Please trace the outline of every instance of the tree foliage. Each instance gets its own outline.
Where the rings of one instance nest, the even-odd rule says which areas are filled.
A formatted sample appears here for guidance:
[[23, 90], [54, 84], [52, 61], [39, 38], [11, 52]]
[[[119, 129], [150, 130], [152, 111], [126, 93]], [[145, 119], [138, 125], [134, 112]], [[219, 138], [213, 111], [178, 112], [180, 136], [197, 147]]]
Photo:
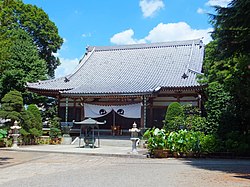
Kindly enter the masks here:
[[22, 114], [21, 123], [22, 129], [21, 133], [27, 140], [24, 141], [30, 141], [30, 139], [34, 139], [42, 135], [42, 120], [40, 112], [38, 108], [35, 104], [32, 104], [28, 106], [27, 110], [25, 110]]
[[227, 8], [221, 7], [215, 7], [217, 15], [211, 15], [211, 21], [213, 24], [215, 29], [212, 36], [218, 41], [218, 48], [222, 51], [225, 56], [230, 56], [235, 53], [249, 53], [250, 51], [249, 45], [250, 35], [250, 11], [249, 13], [250, 7], [250, 0], [233, 0]]
[[[227, 130], [232, 130], [232, 128], [228, 128], [234, 123], [235, 117], [233, 110], [233, 106], [231, 102], [232, 101], [232, 97], [229, 92], [225, 89], [224, 85], [221, 84], [217, 82], [213, 82], [211, 83], [210, 83], [207, 90], [208, 100], [206, 103], [207, 115], [207, 132], [211, 134], [216, 134], [220, 132], [224, 132], [223, 127]], [[230, 118], [225, 118], [228, 117]]]
[[182, 125], [185, 123], [183, 122], [184, 118], [184, 113], [183, 108], [180, 103], [176, 102], [172, 102], [168, 107], [166, 112], [165, 119], [165, 126], [166, 130], [170, 131], [174, 131], [179, 129], [181, 125]]
[[35, 104], [32, 104], [28, 106], [27, 111], [28, 111], [33, 115], [32, 128], [39, 129], [37, 130], [42, 130], [42, 119], [41, 114], [38, 108]]
[[0, 129], [0, 140], [1, 140], [6, 137], [7, 137], [7, 131], [3, 129]]
[[172, 120], [176, 117], [179, 116], [183, 116], [184, 112], [183, 114], [183, 109], [180, 103], [176, 102], [173, 102], [168, 106], [166, 114], [165, 121], [168, 122]]
[[187, 104], [182, 106], [183, 107], [184, 115], [184, 128], [188, 130], [194, 131], [198, 131], [203, 132], [207, 134], [209, 133], [209, 129], [207, 125], [207, 121], [205, 117], [201, 116], [201, 112], [198, 107], [191, 105], [193, 104]]
[[47, 71], [46, 69], [46, 65], [45, 61], [40, 58], [37, 49], [37, 47], [33, 44], [32, 39], [26, 32], [20, 29], [16, 29], [18, 30], [13, 30], [9, 31], [8, 37], [12, 41], [10, 46], [8, 49], [8, 53], [11, 54], [8, 58], [2, 61], [4, 64], [4, 69], [1, 76], [0, 81], [0, 93], [2, 96], [11, 90], [17, 90], [23, 92], [25, 91], [25, 86], [26, 82], [37, 81], [46, 78]]
[[11, 91], [5, 95], [2, 99], [1, 101], [2, 103], [0, 113], [0, 117], [6, 119], [11, 119], [11, 123], [13, 126], [13, 124], [16, 119], [21, 127], [20, 133], [25, 137], [25, 141], [26, 143], [30, 141], [30, 138], [33, 139], [42, 135], [42, 120], [40, 112], [36, 106], [37, 105], [30, 105], [26, 111], [24, 108], [23, 103], [23, 99], [21, 93], [17, 91]]
[[11, 119], [12, 121], [12, 123], [16, 120], [20, 121], [21, 117], [21, 113], [22, 113], [24, 109], [23, 108], [23, 99], [21, 93], [17, 91], [11, 91], [3, 97], [1, 101], [2, 105], [1, 103], [0, 117], [6, 119]]
[[9, 48], [10, 46], [11, 41], [8, 39], [0, 32], [0, 74], [2, 74], [7, 67], [7, 63], [6, 62], [8, 61], [6, 61], [10, 56]]
[[211, 16], [211, 22], [214, 26], [214, 32], [211, 34], [214, 40], [206, 46], [206, 53], [204, 65], [204, 74], [205, 76], [203, 80], [208, 83], [207, 94], [208, 92], [208, 100], [206, 104], [209, 124], [212, 132], [218, 132], [223, 134], [227, 131], [238, 130], [242, 132], [246, 132], [249, 130], [250, 112], [250, 57], [249, 53], [250, 31], [250, 0], [233, 0], [227, 8], [219, 7], [215, 7], [216, 15]]
[[49, 18], [47, 14], [40, 8], [29, 4], [25, 4], [20, 0], [0, 0], [0, 21], [1, 33], [5, 33], [11, 30], [21, 29], [28, 33], [34, 43], [38, 49], [39, 55], [47, 64], [48, 75], [52, 77], [54, 76], [54, 71], [60, 63], [58, 58], [54, 56], [54, 55], [63, 43], [63, 39], [59, 36], [57, 27]]

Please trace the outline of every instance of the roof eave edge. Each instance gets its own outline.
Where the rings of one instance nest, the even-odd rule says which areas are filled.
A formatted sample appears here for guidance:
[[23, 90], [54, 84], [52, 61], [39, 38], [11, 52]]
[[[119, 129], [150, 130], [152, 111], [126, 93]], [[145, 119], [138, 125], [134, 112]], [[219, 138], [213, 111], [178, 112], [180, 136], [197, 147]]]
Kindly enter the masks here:
[[206, 87], [206, 85], [198, 85], [196, 86], [191, 86], [185, 87], [187, 86], [179, 87], [162, 87], [162, 90], [197, 90], [202, 89]]
[[109, 93], [95, 94], [97, 93], [89, 94], [73, 93], [66, 93], [60, 92], [61, 96], [79, 97], [116, 97], [123, 96], [121, 97], [126, 96], [140, 96], [151, 95], [154, 93], [152, 92], [148, 92], [132, 93]]

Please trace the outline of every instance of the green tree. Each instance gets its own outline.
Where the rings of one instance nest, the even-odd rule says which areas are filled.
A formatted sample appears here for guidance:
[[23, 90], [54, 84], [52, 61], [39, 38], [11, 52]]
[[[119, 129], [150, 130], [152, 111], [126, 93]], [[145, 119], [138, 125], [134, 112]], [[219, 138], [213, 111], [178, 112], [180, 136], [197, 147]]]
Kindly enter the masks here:
[[6, 38], [0, 31], [0, 73], [1, 75], [6, 68], [7, 68], [7, 64], [6, 61], [10, 56], [9, 48], [10, 46], [11, 41], [7, 39]]
[[232, 103], [232, 97], [229, 92], [225, 89], [224, 85], [221, 84], [217, 82], [213, 82], [211, 83], [210, 83], [207, 90], [208, 100], [206, 103], [207, 117], [207, 128], [206, 128], [208, 133], [213, 134], [220, 133], [233, 130], [232, 125], [233, 127], [236, 117], [235, 119], [234, 111], [234, 107]]
[[38, 108], [35, 104], [32, 104], [28, 106], [27, 111], [28, 111], [33, 115], [33, 119], [35, 120], [32, 121], [33, 125], [32, 123], [33, 128], [40, 130], [42, 130], [42, 119], [41, 114]]
[[216, 15], [211, 15], [211, 22], [214, 27], [214, 31], [212, 36], [218, 41], [218, 47], [221, 52], [226, 56], [230, 56], [236, 53], [249, 53], [250, 51], [249, 45], [250, 35], [250, 0], [233, 0], [227, 8], [221, 7], [215, 7]]
[[25, 137], [24, 141], [27, 143], [28, 141], [29, 143], [31, 139], [34, 139], [42, 134], [42, 122], [40, 113], [38, 109], [35, 105], [31, 105], [28, 110], [25, 110], [23, 104], [23, 99], [21, 93], [15, 90], [16, 91], [11, 91], [4, 96], [1, 101], [0, 117], [6, 119], [11, 119], [11, 123], [13, 126], [14, 121], [17, 120], [22, 128], [21, 127], [20, 133]]
[[[215, 7], [217, 15], [212, 15], [211, 23], [214, 25], [214, 31], [212, 35], [214, 41], [206, 46], [206, 55], [204, 65], [204, 71], [205, 77], [204, 81], [208, 83], [208, 87], [207, 91], [209, 99], [206, 105], [208, 110], [208, 122], [217, 126], [215, 131], [224, 129], [233, 130], [239, 130], [242, 132], [248, 132], [249, 128], [250, 114], [250, 97], [249, 99], [250, 91], [250, 57], [249, 53], [250, 31], [250, 0], [233, 0], [228, 7], [224, 8], [220, 7]], [[215, 117], [211, 116], [216, 113]], [[228, 128], [221, 128], [226, 126]]]
[[39, 55], [47, 64], [48, 75], [52, 77], [54, 76], [54, 71], [60, 63], [59, 58], [55, 57], [54, 55], [61, 46], [64, 40], [59, 36], [57, 27], [49, 18], [47, 14], [40, 8], [29, 4], [25, 4], [20, 0], [0, 0], [0, 23], [1, 32], [7, 32], [13, 30], [21, 29], [28, 33], [32, 39], [33, 43], [37, 46]]
[[27, 109], [22, 115], [22, 126], [23, 130], [21, 132], [24, 137], [24, 141], [29, 142], [34, 140], [38, 137], [42, 135], [42, 119], [41, 114], [38, 108], [35, 104], [30, 104]]
[[50, 133], [49, 133], [51, 138], [56, 138], [60, 137], [62, 133], [61, 132], [60, 122], [60, 118], [59, 118], [55, 116], [49, 120], [50, 126]]
[[175, 119], [175, 117], [179, 116], [183, 116], [184, 112], [183, 113], [183, 109], [180, 103], [176, 102], [173, 102], [168, 106], [165, 118], [165, 121], [168, 122]]
[[45, 79], [47, 74], [46, 65], [45, 61], [40, 58], [37, 49], [37, 47], [33, 44], [32, 39], [26, 32], [20, 29], [9, 31], [9, 38], [11, 39], [12, 43], [8, 50], [11, 55], [7, 58], [9, 59], [2, 61], [5, 65], [5, 69], [3, 70], [2, 75], [0, 79], [0, 95], [3, 96], [11, 90], [17, 90], [23, 93], [25, 92], [25, 86], [26, 82], [36, 81], [40, 80]]
[[198, 131], [206, 133], [208, 133], [208, 129], [205, 117], [201, 116], [201, 112], [198, 107], [192, 106], [192, 104], [188, 104], [181, 106], [183, 107], [184, 115], [184, 125], [185, 129], [193, 131]]
[[180, 126], [184, 125], [184, 113], [183, 108], [180, 103], [176, 102], [172, 102], [168, 107], [166, 112], [165, 119], [165, 126], [166, 130], [173, 131], [173, 130], [177, 130], [181, 127]]
[[8, 93], [2, 98], [1, 103], [0, 117], [6, 119], [11, 119], [12, 123], [13, 124], [15, 120], [21, 121], [21, 113], [22, 113], [24, 109], [23, 108], [23, 99], [21, 93], [17, 91], [11, 91]]

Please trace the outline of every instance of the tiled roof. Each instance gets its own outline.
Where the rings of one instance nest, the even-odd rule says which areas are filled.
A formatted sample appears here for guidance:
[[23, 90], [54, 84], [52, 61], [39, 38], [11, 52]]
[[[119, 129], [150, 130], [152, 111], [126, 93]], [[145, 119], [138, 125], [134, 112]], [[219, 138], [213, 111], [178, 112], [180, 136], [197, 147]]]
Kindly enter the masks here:
[[196, 75], [201, 73], [204, 54], [204, 46], [200, 40], [198, 40], [145, 44], [104, 47], [88, 47], [87, 52], [77, 68], [71, 75], [56, 79], [45, 81], [41, 81], [38, 83], [28, 83], [27, 88], [41, 90], [60, 90], [62, 94], [94, 95], [117, 94], [140, 94], [151, 93], [160, 88], [180, 88], [201, 86], [196, 79]]

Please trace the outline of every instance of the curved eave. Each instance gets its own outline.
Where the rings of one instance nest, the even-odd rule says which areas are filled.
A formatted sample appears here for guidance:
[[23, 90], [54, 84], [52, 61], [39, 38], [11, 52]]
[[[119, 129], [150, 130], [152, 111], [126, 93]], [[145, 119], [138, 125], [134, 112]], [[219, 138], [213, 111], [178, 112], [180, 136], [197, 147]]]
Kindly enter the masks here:
[[176, 91], [191, 90], [196, 90], [194, 91], [202, 90], [208, 86], [206, 85], [198, 85], [194, 86], [190, 86], [176, 87], [162, 87], [162, 89], [160, 90], [165, 91]]
[[200, 91], [207, 87], [207, 85], [196, 85], [198, 86], [172, 87], [162, 87], [159, 91], [155, 92], [150, 91], [146, 92], [132, 92], [112, 93], [69, 93], [66, 92], [72, 89], [66, 89], [62, 90], [54, 89], [55, 90], [49, 89], [39, 89], [27, 87], [29, 89], [28, 90], [41, 95], [53, 97], [61, 96], [66, 97], [84, 97], [103, 98], [108, 98], [113, 97], [111, 98], [118, 97], [133, 97], [148, 96], [152, 96], [156, 93], [158, 93], [161, 91], [176, 91], [191, 90]]
[[60, 90], [56, 89], [39, 89], [27, 87], [28, 90], [32, 92], [36, 93], [40, 95], [54, 97], [56, 97], [60, 95], [60, 91], [66, 91], [71, 89]]
[[[67, 76], [63, 77], [47, 80], [44, 80], [32, 83], [31, 82], [27, 82], [26, 85], [27, 88], [31, 88], [42, 89], [46, 89], [46, 86], [48, 87], [48, 85], [52, 84], [50, 83], [55, 83], [56, 81], [56, 84], [63, 82], [64, 82], [64, 81]], [[43, 87], [44, 85], [45, 87]]]
[[145, 96], [145, 95], [149, 96], [153, 94], [152, 92], [132, 92], [124, 93], [126, 92], [120, 93], [70, 93], [60, 92], [61, 96], [68, 97], [87, 97], [104, 98], [108, 98], [113, 97], [111, 98], [118, 97], [136, 97]]

